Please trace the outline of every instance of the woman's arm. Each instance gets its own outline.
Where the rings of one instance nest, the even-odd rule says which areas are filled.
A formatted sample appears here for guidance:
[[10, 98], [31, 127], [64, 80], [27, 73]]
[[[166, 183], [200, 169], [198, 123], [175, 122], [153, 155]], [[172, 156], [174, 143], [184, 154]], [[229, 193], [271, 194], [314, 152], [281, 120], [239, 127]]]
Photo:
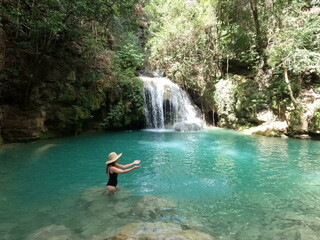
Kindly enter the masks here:
[[135, 161], [129, 164], [123, 165], [116, 163], [115, 162], [115, 166], [118, 168], [120, 168], [124, 169], [140, 163], [140, 160], [135, 160]]
[[[120, 174], [123, 174], [129, 172], [133, 170], [142, 167], [140, 166], [135, 166], [131, 168], [124, 170], [120, 169], [116, 167], [112, 166], [111, 168], [110, 166], [110, 171]], [[127, 165], [129, 165], [128, 163]]]

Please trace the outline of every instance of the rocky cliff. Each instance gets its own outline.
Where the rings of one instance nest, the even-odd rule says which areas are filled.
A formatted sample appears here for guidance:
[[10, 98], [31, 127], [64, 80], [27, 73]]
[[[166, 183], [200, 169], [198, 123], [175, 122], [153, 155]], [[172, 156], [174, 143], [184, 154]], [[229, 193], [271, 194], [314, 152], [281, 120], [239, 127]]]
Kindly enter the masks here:
[[216, 90], [214, 94], [215, 108], [216, 113], [219, 119], [217, 126], [240, 130], [247, 134], [258, 134], [268, 136], [275, 136], [304, 138], [311, 138], [318, 139], [320, 136], [320, 93], [319, 88], [313, 87], [302, 91], [297, 99], [299, 105], [295, 106], [291, 102], [273, 103], [273, 96], [264, 89], [259, 88], [259, 86], [254, 86], [255, 82], [247, 77], [235, 75], [227, 79], [221, 79], [215, 86]]

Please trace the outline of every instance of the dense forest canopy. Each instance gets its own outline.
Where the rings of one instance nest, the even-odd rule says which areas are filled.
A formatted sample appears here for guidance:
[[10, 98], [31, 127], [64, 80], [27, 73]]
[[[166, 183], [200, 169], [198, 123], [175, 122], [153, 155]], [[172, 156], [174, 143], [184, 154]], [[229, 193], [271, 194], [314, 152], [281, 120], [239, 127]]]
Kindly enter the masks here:
[[[108, 125], [110, 120], [117, 116], [123, 122], [124, 118], [116, 112], [125, 114], [128, 110], [139, 116], [141, 109], [141, 87], [134, 77], [136, 68], [142, 65], [143, 61], [142, 54], [135, 34], [138, 28], [135, 10], [136, 1], [68, 1], [12, 1], [1, 1], [1, 18], [2, 28], [6, 35], [6, 43], [4, 67], [1, 84], [1, 97], [2, 104], [15, 104], [24, 110], [41, 109], [46, 112], [46, 119], [47, 123], [60, 129], [67, 129], [73, 131], [81, 130], [83, 121], [97, 116], [104, 125]], [[100, 111], [103, 105], [105, 110]], [[125, 105], [130, 101], [131, 105]]]
[[[33, 112], [25, 118], [41, 118], [45, 122], [41, 132], [62, 131], [77, 133], [83, 129], [100, 128], [109, 129], [138, 128], [143, 127], [143, 90], [136, 71], [144, 69], [162, 69], [168, 77], [186, 90], [201, 109], [208, 122], [225, 127], [238, 128], [242, 126], [253, 126], [261, 123], [257, 118], [257, 112], [264, 110], [271, 110], [278, 120], [286, 121], [292, 131], [300, 131], [296, 126], [302, 123], [302, 115], [306, 113], [303, 94], [307, 91], [320, 94], [320, 3], [316, 0], [166, 0], [133, 1], [99, 0], [95, 1], [81, 0], [52, 0], [48, 1], [10, 0], [0, 0], [1, 6], [0, 44], [1, 94], [2, 116], [9, 116], [10, 106], [25, 112]], [[308, 118], [309, 123], [307, 131], [320, 134], [320, 106], [315, 106], [312, 113]], [[220, 95], [229, 86], [229, 97]], [[3, 134], [5, 133], [7, 117], [6, 121], [2, 121]]]

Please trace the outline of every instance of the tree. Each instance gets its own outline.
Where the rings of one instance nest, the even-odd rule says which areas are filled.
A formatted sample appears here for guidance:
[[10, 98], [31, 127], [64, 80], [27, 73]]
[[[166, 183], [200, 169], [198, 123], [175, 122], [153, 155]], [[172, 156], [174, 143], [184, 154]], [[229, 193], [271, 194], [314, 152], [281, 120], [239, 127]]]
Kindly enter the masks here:
[[320, 76], [320, 47], [319, 43], [320, 29], [320, 23], [319, 12], [315, 12], [311, 9], [305, 10], [298, 9], [290, 13], [283, 18], [282, 28], [277, 30], [274, 35], [270, 40], [270, 44], [268, 48], [269, 64], [275, 71], [279, 71], [283, 73], [283, 78], [287, 86], [291, 99], [295, 106], [299, 105], [294, 95], [296, 95], [296, 97], [304, 86], [303, 77], [304, 75], [313, 74], [319, 78]]

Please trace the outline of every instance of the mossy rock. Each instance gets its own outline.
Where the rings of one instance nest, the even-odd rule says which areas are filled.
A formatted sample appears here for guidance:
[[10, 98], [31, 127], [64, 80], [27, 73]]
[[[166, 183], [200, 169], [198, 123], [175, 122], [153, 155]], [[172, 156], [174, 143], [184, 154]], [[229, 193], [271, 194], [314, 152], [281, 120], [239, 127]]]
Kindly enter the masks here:
[[61, 132], [51, 131], [47, 131], [45, 132], [41, 132], [39, 136], [39, 139], [42, 140], [48, 139], [52, 139], [64, 136]]
[[290, 112], [289, 122], [290, 128], [294, 131], [299, 131], [301, 129], [302, 121], [301, 119], [302, 115], [302, 111], [300, 110], [294, 110]]
[[54, 240], [58, 239], [63, 240], [71, 239], [75, 240], [79, 240], [81, 239], [76, 233], [62, 225], [51, 225], [39, 229], [27, 237], [27, 240], [41, 240], [43, 239]]
[[119, 128], [123, 128], [123, 125], [119, 122], [114, 122], [113, 124], [112, 122], [112, 127], [118, 129]]
[[157, 240], [161, 239], [180, 240], [190, 240], [194, 239], [201, 240], [214, 240], [214, 237], [206, 233], [191, 229], [183, 229], [182, 225], [172, 223], [154, 222], [155, 223], [147, 222], [142, 222], [138, 223], [132, 223], [124, 226], [118, 229], [118, 233], [105, 239], [112, 240], [122, 240], [126, 239], [137, 240]]
[[125, 126], [131, 126], [129, 125], [133, 122], [132, 121], [131, 117], [127, 116], [125, 118]]
[[309, 130], [310, 132], [320, 134], [320, 109], [316, 111], [313, 116], [310, 123]]

